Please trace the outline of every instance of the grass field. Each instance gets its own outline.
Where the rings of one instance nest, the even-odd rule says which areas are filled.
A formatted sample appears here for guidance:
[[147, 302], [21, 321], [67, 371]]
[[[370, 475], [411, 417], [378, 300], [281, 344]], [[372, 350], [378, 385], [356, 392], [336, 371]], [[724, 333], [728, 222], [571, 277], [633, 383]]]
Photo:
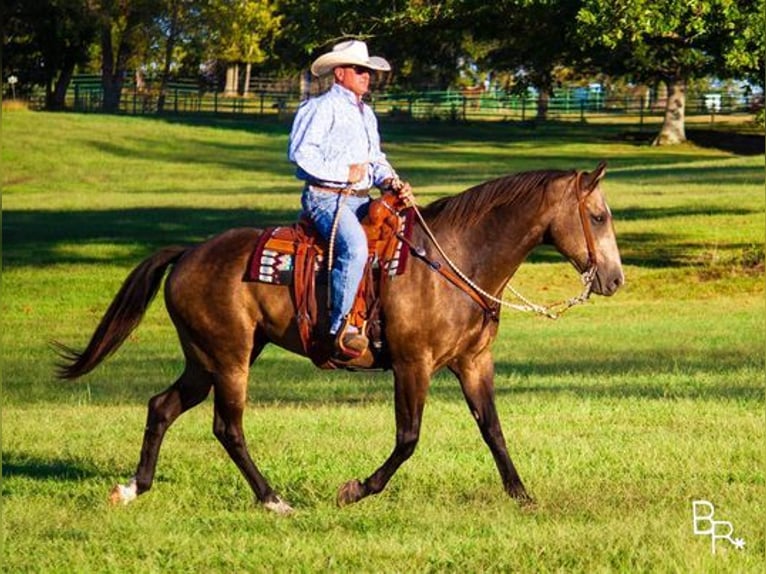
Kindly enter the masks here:
[[[13, 111], [2, 116], [3, 254], [2, 297], [3, 566], [6, 572], [658, 572], [761, 572], [766, 556], [766, 469], [764, 393], [764, 155], [742, 156], [690, 144], [662, 150], [623, 139], [626, 126], [478, 124], [382, 124], [385, 149], [401, 173], [412, 182], [421, 204], [499, 175], [535, 168], [591, 169], [603, 158], [610, 163], [604, 187], [613, 210], [628, 284], [612, 299], [596, 298], [556, 322], [504, 311], [495, 353], [498, 408], [514, 462], [538, 504], [524, 511], [504, 495], [494, 464], [465, 405], [456, 381], [442, 372], [433, 380], [419, 448], [382, 494], [341, 510], [333, 505], [337, 488], [348, 479], [368, 476], [391, 451], [394, 432], [391, 374], [328, 373], [278, 349], [268, 349], [251, 374], [245, 426], [252, 455], [280, 494], [298, 510], [291, 518], [273, 516], [253, 503], [248, 487], [213, 436], [211, 400], [180, 418], [165, 440], [154, 489], [127, 508], [107, 505], [108, 490], [134, 473], [148, 398], [174, 380], [182, 364], [174, 332], [159, 298], [129, 342], [107, 363], [77, 383], [54, 381], [51, 339], [82, 346], [129, 270], [160, 245], [197, 241], [230, 227], [293, 221], [298, 210], [299, 187], [286, 160], [287, 123], [179, 121]], [[578, 293], [577, 275], [550, 250], [536, 252], [513, 280], [515, 287], [539, 303]], [[692, 500], [712, 501], [716, 520], [730, 521], [743, 549], [719, 539], [713, 555], [710, 538], [692, 532]]]

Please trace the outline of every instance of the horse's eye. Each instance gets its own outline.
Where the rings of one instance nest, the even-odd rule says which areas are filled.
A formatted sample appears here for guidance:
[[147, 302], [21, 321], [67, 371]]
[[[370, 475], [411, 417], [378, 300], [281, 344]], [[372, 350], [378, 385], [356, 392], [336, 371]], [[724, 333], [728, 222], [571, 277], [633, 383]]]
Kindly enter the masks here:
[[606, 220], [607, 219], [605, 214], [604, 213], [601, 213], [597, 214], [591, 215], [591, 218], [594, 224], [603, 224]]

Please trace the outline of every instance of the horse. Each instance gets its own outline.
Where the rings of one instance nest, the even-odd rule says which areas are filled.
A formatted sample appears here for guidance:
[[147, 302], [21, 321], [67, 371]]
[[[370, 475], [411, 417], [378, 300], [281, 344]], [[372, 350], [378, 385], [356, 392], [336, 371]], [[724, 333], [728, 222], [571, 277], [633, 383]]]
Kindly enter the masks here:
[[[470, 411], [496, 463], [505, 492], [523, 505], [533, 503], [510, 457], [494, 401], [494, 364], [491, 346], [498, 333], [500, 295], [527, 255], [539, 244], [551, 244], [581, 273], [591, 272], [592, 293], [611, 297], [625, 281], [610, 210], [600, 187], [607, 168], [602, 163], [593, 171], [540, 170], [515, 173], [482, 183], [455, 195], [439, 199], [420, 209], [421, 219], [413, 226], [410, 243], [430, 265], [412, 257], [404, 273], [386, 284], [379, 294], [384, 320], [383, 329], [393, 375], [396, 428], [394, 448], [386, 460], [366, 480], [351, 479], [339, 488], [336, 501], [340, 507], [382, 492], [401, 465], [413, 455], [419, 440], [423, 410], [432, 375], [444, 367], [456, 376]], [[82, 352], [60, 344], [59, 378], [72, 380], [87, 373], [118, 349], [139, 323], [164, 280], [165, 305], [178, 334], [185, 361], [183, 372], [172, 385], [149, 400], [146, 425], [136, 473], [126, 484], [116, 484], [111, 494], [112, 502], [126, 504], [152, 488], [159, 451], [166, 431], [181, 414], [197, 405], [214, 390], [214, 434], [238, 468], [264, 509], [289, 515], [294, 509], [277, 494], [250, 456], [242, 426], [250, 368], [269, 342], [297, 354], [304, 354], [290, 292], [287, 286], [243, 282], [243, 272], [262, 229], [234, 228], [192, 246], [166, 247], [145, 259], [128, 275]], [[490, 300], [434, 271], [445, 263], [443, 255], [478, 289], [497, 298]]]

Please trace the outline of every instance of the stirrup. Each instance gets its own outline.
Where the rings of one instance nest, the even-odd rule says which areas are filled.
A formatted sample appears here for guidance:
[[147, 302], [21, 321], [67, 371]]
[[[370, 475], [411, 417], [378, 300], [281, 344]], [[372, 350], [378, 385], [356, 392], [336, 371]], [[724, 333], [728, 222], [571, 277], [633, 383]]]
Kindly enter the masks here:
[[353, 359], [357, 358], [363, 354], [367, 349], [369, 345], [369, 339], [365, 336], [363, 332], [349, 332], [349, 322], [345, 320], [335, 339], [335, 351], [344, 358]]

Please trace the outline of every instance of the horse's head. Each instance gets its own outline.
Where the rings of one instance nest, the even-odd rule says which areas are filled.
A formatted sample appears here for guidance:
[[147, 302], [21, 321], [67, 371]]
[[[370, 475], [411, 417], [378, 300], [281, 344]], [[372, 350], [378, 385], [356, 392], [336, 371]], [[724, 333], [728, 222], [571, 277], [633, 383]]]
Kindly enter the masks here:
[[592, 270], [595, 274], [592, 289], [594, 293], [609, 296], [615, 293], [624, 282], [624, 276], [612, 220], [612, 215], [599, 185], [606, 172], [606, 165], [602, 162], [593, 172], [579, 172], [560, 198], [560, 204], [554, 210], [554, 215], [546, 234], [546, 242], [554, 245], [582, 274]]

